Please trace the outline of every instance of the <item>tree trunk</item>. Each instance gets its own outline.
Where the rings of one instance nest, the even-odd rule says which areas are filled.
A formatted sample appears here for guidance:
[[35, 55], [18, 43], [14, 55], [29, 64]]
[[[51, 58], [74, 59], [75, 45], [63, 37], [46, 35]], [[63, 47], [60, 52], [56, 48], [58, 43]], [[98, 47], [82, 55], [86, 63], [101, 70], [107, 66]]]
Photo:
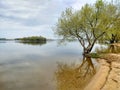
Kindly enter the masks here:
[[90, 51], [91, 52], [94, 45], [97, 40], [102, 36], [104, 36], [102, 35], [106, 33], [105, 32], [101, 33], [98, 37], [94, 37], [93, 41], [90, 43], [89, 44], [86, 48], [84, 43], [83, 48], [83, 54], [84, 56], [89, 55]]
[[114, 43], [115, 41], [115, 36], [116, 35], [112, 34], [112, 39], [111, 37], [110, 43]]
[[92, 43], [93, 44], [89, 44], [86, 48], [85, 46], [84, 48], [83, 54], [84, 56], [89, 55], [90, 51], [91, 52], [94, 45], [97, 40], [96, 38]]
[[83, 53], [84, 56], [89, 56], [89, 52], [90, 53], [92, 49], [88, 47], [86, 48], [84, 48]]

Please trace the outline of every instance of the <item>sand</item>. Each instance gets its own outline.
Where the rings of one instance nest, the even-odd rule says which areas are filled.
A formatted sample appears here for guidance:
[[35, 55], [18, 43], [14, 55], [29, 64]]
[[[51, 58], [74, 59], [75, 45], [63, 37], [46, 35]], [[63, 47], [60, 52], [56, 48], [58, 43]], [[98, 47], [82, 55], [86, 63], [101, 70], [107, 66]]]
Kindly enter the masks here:
[[99, 64], [100, 62], [100, 67], [96, 74], [92, 79], [92, 81], [88, 84], [84, 90], [120, 90], [120, 54], [109, 54], [105, 55], [104, 59], [98, 59]]

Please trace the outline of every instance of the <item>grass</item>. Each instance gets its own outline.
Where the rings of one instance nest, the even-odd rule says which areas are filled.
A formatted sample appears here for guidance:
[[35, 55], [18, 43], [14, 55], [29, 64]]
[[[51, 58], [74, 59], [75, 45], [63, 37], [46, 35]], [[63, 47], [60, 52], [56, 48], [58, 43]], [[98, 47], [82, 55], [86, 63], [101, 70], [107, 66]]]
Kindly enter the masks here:
[[90, 53], [90, 57], [93, 58], [101, 58], [103, 55], [104, 54], [98, 53]]

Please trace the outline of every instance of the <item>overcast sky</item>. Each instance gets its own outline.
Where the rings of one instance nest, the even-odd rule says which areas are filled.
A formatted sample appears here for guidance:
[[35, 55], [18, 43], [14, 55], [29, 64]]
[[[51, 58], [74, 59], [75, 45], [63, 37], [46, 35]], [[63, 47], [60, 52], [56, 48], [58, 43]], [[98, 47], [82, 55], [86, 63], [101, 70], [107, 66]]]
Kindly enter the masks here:
[[40, 35], [44, 36], [48, 38], [56, 38], [54, 34], [53, 35], [52, 26], [53, 28], [56, 23], [59, 16], [60, 17], [62, 11], [63, 11], [68, 7], [72, 7], [76, 9], [77, 9], [81, 8], [84, 4], [89, 3], [93, 3], [97, 0], [0, 0], [0, 38], [15, 38], [19, 37], [34, 36], [40, 36]]

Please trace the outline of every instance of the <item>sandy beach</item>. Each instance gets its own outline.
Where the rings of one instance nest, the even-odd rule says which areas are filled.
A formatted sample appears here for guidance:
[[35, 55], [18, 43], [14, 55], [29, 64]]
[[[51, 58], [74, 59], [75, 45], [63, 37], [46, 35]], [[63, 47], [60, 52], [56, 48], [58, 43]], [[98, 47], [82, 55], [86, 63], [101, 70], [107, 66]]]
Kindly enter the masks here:
[[104, 59], [98, 59], [99, 64], [100, 62], [100, 67], [95, 76], [93, 77], [91, 82], [86, 86], [85, 90], [120, 90], [120, 54], [109, 54], [105, 55]]

